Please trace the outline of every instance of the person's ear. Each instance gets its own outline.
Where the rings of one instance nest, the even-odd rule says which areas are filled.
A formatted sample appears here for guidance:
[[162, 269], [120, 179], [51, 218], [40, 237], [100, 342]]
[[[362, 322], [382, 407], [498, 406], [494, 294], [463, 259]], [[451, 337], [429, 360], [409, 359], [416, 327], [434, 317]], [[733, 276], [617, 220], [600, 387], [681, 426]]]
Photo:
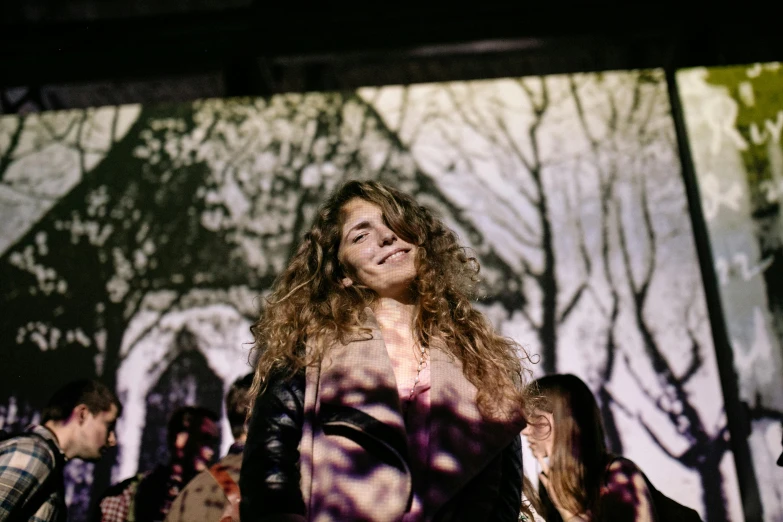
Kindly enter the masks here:
[[347, 288], [351, 286], [352, 286], [353, 282], [351, 278], [347, 277], [343, 277], [340, 282], [343, 287], [343, 288]]
[[79, 404], [74, 408], [73, 413], [73, 418], [77, 420], [78, 424], [83, 424], [87, 419], [87, 415], [89, 412], [89, 410], [85, 404]]

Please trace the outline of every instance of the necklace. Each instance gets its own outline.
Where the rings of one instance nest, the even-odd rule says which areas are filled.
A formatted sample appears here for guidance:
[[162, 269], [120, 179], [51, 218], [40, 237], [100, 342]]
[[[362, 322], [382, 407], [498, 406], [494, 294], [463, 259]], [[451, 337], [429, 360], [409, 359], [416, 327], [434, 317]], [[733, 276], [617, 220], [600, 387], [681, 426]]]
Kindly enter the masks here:
[[421, 371], [426, 367], [427, 361], [427, 354], [425, 346], [420, 346], [420, 358], [415, 356], [414, 356], [418, 364], [417, 369], [417, 374], [415, 378], [409, 394], [409, 400], [413, 398], [413, 395], [417, 385], [419, 383]]

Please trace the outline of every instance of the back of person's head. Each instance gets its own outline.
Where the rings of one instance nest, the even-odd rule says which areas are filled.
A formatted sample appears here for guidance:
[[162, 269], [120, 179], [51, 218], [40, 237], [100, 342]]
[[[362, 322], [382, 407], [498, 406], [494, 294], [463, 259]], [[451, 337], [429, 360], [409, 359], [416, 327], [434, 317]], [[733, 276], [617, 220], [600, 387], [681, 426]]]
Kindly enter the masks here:
[[246, 432], [246, 424], [248, 413], [252, 400], [249, 392], [253, 382], [254, 373], [251, 373], [236, 380], [231, 386], [226, 397], [226, 409], [228, 421], [232, 431], [232, 435], [235, 439], [238, 438]]
[[122, 406], [114, 393], [102, 383], [93, 379], [80, 379], [68, 383], [56, 391], [51, 397], [42, 412], [41, 424], [44, 424], [49, 421], [58, 422], [68, 421], [75, 407], [83, 403], [93, 415], [109, 411], [113, 404], [117, 409], [117, 417], [121, 414]]
[[559, 374], [541, 377], [533, 383], [534, 389], [540, 396], [535, 406], [553, 415], [553, 453], [549, 456], [550, 480], [562, 498], [566, 496], [574, 500], [579, 508], [572, 511], [581, 512], [587, 509], [593, 510], [598, 499], [598, 494], [606, 460], [607, 451], [604, 430], [600, 412], [596, 401], [589, 387], [579, 378], [570, 374]]
[[569, 374], [556, 374], [537, 379], [534, 384], [541, 397], [539, 407], [552, 414], [555, 427], [554, 453], [561, 452], [565, 455], [570, 455], [579, 460], [584, 460], [584, 457], [600, 453], [602, 457], [606, 452], [605, 435], [599, 407], [590, 389], [579, 377]]

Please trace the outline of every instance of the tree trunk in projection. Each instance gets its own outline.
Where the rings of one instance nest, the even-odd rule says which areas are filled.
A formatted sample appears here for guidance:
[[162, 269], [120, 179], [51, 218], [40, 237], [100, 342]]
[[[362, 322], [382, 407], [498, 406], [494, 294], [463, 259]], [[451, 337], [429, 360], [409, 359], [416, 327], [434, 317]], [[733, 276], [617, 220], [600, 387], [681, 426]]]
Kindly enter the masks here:
[[601, 414], [604, 425], [609, 450], [616, 454], [623, 455], [623, 445], [619, 430], [612, 410], [612, 406], [614, 402], [612, 397], [605, 386], [601, 386], [597, 392], [597, 396]]
[[725, 452], [726, 443], [721, 440], [709, 445], [698, 459], [695, 468], [699, 475], [703, 491], [702, 495], [705, 512], [705, 522], [723, 522], [729, 520], [726, 505], [726, 497], [720, 469], [720, 464]]
[[542, 319], [538, 333], [541, 350], [544, 373], [553, 374], [557, 372], [557, 326], [558, 284], [555, 272], [556, 262], [551, 228], [549, 220], [549, 211], [545, 194], [541, 188], [539, 205], [542, 228], [541, 241], [543, 253], [543, 268], [536, 277], [542, 293]]

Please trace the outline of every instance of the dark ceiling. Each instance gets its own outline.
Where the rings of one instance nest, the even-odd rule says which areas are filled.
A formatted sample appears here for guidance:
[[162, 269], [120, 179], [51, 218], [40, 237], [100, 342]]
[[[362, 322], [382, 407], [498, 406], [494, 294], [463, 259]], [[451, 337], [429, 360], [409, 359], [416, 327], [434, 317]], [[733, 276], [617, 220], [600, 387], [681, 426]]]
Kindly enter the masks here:
[[783, 59], [783, 38], [779, 38], [779, 15], [764, 3], [743, 2], [730, 11], [691, 2], [636, 4], [629, 2], [480, 2], [448, 7], [401, 4], [348, 3], [310, 7], [279, 2], [272, 6], [253, 0], [165, 0], [138, 2], [111, 0], [52, 1], [44, 0], [7, 0], [0, 10], [0, 87], [91, 82], [166, 81], [171, 78], [219, 79], [221, 95], [262, 95], [285, 91], [353, 88], [364, 85], [614, 69], [732, 64]]

